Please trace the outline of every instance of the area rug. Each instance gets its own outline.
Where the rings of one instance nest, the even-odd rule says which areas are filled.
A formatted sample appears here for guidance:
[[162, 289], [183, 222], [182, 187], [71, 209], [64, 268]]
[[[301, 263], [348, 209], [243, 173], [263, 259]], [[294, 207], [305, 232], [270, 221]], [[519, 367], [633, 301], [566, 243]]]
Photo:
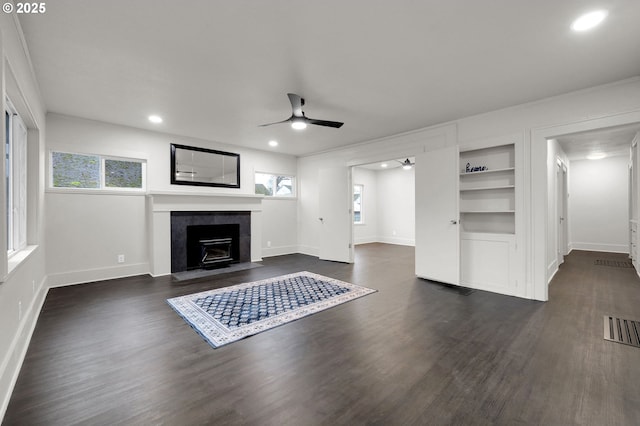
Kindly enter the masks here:
[[213, 347], [216, 348], [352, 300], [377, 291], [375, 290], [305, 271], [254, 282], [246, 283], [169, 299], [167, 301], [174, 310]]

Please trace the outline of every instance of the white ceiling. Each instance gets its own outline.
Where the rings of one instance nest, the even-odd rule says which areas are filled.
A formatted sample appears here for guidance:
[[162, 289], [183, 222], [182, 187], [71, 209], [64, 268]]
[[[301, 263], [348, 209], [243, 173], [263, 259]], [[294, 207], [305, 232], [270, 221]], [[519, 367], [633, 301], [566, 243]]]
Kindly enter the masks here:
[[556, 138], [569, 160], [581, 160], [586, 158], [589, 154], [600, 153], [610, 156], [629, 155], [629, 151], [631, 143], [635, 136], [640, 130], [640, 123], [637, 124], [607, 128], [597, 130], [566, 135]]
[[[301, 155], [390, 135], [500, 108], [640, 75], [640, 0], [483, 0], [452, 0], [430, 1], [404, 0], [263, 0], [191, 0], [187, 1], [129, 0], [56, 0], [47, 3], [46, 14], [19, 16], [48, 111], [266, 150], [268, 140], [277, 139], [280, 144], [275, 151]], [[301, 133], [284, 124], [262, 128], [257, 125], [287, 119], [291, 113], [287, 92], [306, 97], [305, 113], [312, 118], [346, 122], [341, 129], [312, 126]], [[575, 16], [598, 7], [609, 8], [609, 18], [593, 32], [578, 34], [568, 28]], [[147, 122], [148, 114], [159, 114], [166, 120], [159, 126]]]
[[[410, 163], [415, 164], [415, 157], [400, 158], [383, 161], [367, 164], [356, 166], [358, 167], [374, 171], [381, 171], [393, 169], [401, 167], [406, 160], [409, 159]], [[386, 167], [382, 167], [382, 164], [386, 164]]]

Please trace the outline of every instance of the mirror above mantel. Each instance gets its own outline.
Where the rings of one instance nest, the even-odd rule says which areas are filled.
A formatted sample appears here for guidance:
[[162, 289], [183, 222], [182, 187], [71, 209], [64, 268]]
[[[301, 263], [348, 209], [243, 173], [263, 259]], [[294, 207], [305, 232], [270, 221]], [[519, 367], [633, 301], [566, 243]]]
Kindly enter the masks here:
[[236, 188], [240, 188], [240, 154], [175, 144], [171, 144], [171, 184], [186, 185], [219, 187]]

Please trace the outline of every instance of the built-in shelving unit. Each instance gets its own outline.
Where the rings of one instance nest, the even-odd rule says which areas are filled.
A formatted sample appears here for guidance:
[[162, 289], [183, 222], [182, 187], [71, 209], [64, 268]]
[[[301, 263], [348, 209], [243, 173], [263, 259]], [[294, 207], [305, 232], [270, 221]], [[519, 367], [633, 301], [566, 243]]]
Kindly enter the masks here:
[[515, 234], [515, 144], [508, 144], [499, 146], [468, 150], [460, 152], [460, 205], [460, 220], [463, 233]]
[[465, 286], [499, 292], [505, 294], [516, 294], [515, 262], [516, 256], [516, 212], [517, 208], [516, 195], [517, 185], [516, 172], [516, 147], [515, 142], [492, 145], [487, 142], [480, 147], [461, 150], [459, 154], [459, 192], [461, 271], [460, 282]]

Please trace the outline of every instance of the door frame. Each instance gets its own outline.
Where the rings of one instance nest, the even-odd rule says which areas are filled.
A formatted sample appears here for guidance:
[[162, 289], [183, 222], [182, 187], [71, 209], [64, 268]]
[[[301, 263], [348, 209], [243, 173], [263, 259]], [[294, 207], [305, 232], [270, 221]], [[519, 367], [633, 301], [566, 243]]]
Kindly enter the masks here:
[[529, 267], [526, 272], [527, 286], [527, 297], [543, 301], [548, 300], [548, 287], [551, 277], [548, 273], [547, 264], [547, 243], [549, 224], [548, 212], [549, 196], [548, 180], [549, 166], [547, 159], [548, 152], [547, 145], [547, 140], [569, 134], [594, 130], [622, 125], [640, 123], [640, 110], [622, 113], [547, 127], [532, 129], [530, 139], [525, 141], [526, 149], [530, 152], [528, 165], [525, 170], [525, 179], [530, 180], [531, 184], [530, 188], [525, 188], [526, 196], [529, 200], [530, 209], [525, 209], [528, 241], [529, 241], [527, 258]]
[[567, 206], [568, 202], [567, 195], [567, 165], [559, 158], [557, 158], [556, 187], [556, 197], [557, 239], [556, 249], [557, 257], [557, 265], [564, 263], [564, 256], [569, 253], [567, 249], [568, 245], [568, 211]]

